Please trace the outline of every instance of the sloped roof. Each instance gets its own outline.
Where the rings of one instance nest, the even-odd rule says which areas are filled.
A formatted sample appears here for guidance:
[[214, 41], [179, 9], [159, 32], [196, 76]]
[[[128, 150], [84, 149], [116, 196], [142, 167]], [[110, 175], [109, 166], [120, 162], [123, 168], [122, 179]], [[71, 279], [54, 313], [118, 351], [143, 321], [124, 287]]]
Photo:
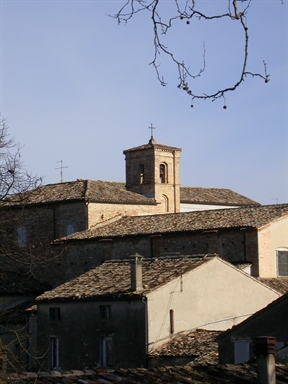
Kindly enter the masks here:
[[206, 255], [195, 257], [168, 257], [148, 259], [144, 259], [142, 263], [142, 272], [143, 290], [135, 292], [131, 292], [130, 264], [130, 260], [110, 260], [93, 269], [73, 280], [63, 284], [58, 287], [39, 296], [36, 300], [39, 301], [62, 300], [87, 299], [104, 297], [109, 298], [118, 298], [130, 296], [142, 296], [151, 291], [161, 286], [183, 274], [196, 268], [214, 258]]
[[140, 216], [128, 216], [120, 218], [118, 221], [99, 227], [96, 226], [84, 231], [75, 233], [60, 240], [85, 240], [101, 238], [113, 238], [129, 236], [150, 235], [154, 234], [187, 232], [196, 231], [241, 228], [259, 228], [267, 224], [288, 214], [288, 204], [281, 204], [279, 205], [272, 205], [248, 207], [221, 209], [215, 210], [199, 211], [171, 214], [164, 214]]
[[[117, 182], [97, 180], [81, 179], [74, 181], [51, 184], [44, 185], [30, 191], [20, 194], [15, 195], [7, 200], [6, 204], [12, 206], [32, 204], [42, 204], [78, 201], [101, 202], [118, 203], [141, 204], [155, 204], [155, 200], [133, 192], [127, 191], [124, 182]], [[229, 189], [213, 188], [185, 187], [180, 187], [180, 197], [181, 203], [200, 204], [226, 205], [237, 206], [259, 205], [260, 204]]]
[[197, 203], [200, 204], [204, 204], [227, 205], [235, 206], [236, 205], [242, 206], [255, 205], [260, 205], [259, 203], [252, 200], [229, 189], [221, 188], [214, 188], [194, 187], [190, 187], [180, 186], [180, 199], [181, 203], [189, 203], [193, 204]]
[[257, 278], [259, 281], [273, 289], [280, 293], [285, 294], [288, 292], [288, 277], [280, 277], [276, 278]]
[[199, 329], [188, 331], [183, 331], [173, 336], [170, 340], [150, 351], [149, 352], [149, 357], [157, 358], [168, 357], [193, 357], [193, 363], [197, 363], [204, 362], [212, 364], [218, 364], [218, 343], [216, 339], [221, 332], [222, 331], [215, 331]]
[[[163, 366], [147, 369], [148, 368], [111, 369], [97, 368], [91, 370], [87, 369], [83, 371], [77, 370], [68, 371], [32, 372], [24, 372], [20, 374], [11, 374], [7, 379], [9, 383], [24, 384], [34, 382], [54, 384], [83, 383], [95, 383], [128, 384], [141, 384], [154, 383], [160, 384], [175, 383], [179, 384], [196, 383], [204, 383], [225, 384], [229, 383], [238, 384], [246, 384], [257, 383], [256, 364], [227, 364], [223, 365], [215, 364], [193, 364], [193, 362], [183, 366], [171, 366], [163, 367]], [[276, 380], [280, 383], [284, 383], [288, 381], [288, 364], [276, 364]]]
[[100, 202], [119, 203], [142, 204], [156, 204], [154, 199], [149, 198], [133, 192], [127, 191], [125, 188], [125, 184], [120, 182], [113, 182], [97, 180], [85, 180], [79, 179], [75, 181], [52, 184], [44, 185], [23, 194], [16, 195], [8, 200], [9, 203], [14, 205], [21, 204], [40, 204], [47, 203], [79, 201]]
[[131, 152], [141, 150], [153, 149], [172, 152], [173, 151], [177, 151], [181, 152], [183, 150], [180, 148], [174, 147], [166, 145], [161, 144], [157, 144], [154, 138], [151, 138], [148, 143], [149, 144], [146, 144], [131, 148], [123, 151], [124, 154], [128, 152]]

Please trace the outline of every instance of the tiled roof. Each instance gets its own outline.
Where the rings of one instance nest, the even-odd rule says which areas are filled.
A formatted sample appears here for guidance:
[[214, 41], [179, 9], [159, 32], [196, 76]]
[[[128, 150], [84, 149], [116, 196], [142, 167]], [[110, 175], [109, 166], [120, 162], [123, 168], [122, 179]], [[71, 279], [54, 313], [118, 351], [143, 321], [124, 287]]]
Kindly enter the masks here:
[[149, 357], [157, 358], [170, 357], [193, 357], [193, 363], [201, 363], [208, 362], [211, 364], [217, 364], [218, 360], [218, 344], [216, 340], [221, 331], [214, 331], [199, 329], [195, 329], [197, 330], [181, 332], [173, 337], [167, 342], [154, 349], [149, 352]]
[[144, 295], [150, 291], [167, 283], [180, 275], [196, 268], [212, 259], [213, 257], [203, 255], [202, 257], [168, 257], [149, 259], [144, 259], [142, 263], [142, 272], [143, 290], [135, 292], [130, 291], [131, 284], [130, 275], [130, 261], [126, 260], [110, 260], [93, 269], [73, 280], [63, 284], [56, 288], [43, 294], [36, 299], [37, 301], [87, 299], [104, 297], [111, 298], [140, 295]]
[[[14, 383], [17, 384], [40, 383], [46, 384], [71, 384], [75, 383], [90, 384], [102, 383], [109, 384], [117, 384], [120, 382], [123, 384], [160, 384], [175, 383], [179, 384], [196, 383], [225, 384], [229, 383], [242, 384], [257, 383], [257, 369], [256, 364], [242, 364], [234, 365], [230, 364], [222, 365], [215, 365], [207, 364], [197, 365], [190, 364], [182, 366], [174, 366], [160, 367], [148, 369], [144, 368], [124, 369], [106, 369], [99, 368], [94, 370], [76, 371], [68, 371], [32, 372], [25, 372], [21, 374], [10, 374], [6, 382], [10, 384]], [[288, 382], [288, 364], [276, 364], [276, 379], [279, 384]]]
[[233, 206], [237, 205], [241, 206], [256, 205], [260, 205], [260, 204], [252, 200], [229, 189], [219, 188], [190, 187], [180, 186], [180, 199], [181, 203], [189, 203], [193, 204], [197, 203], [200, 204], [229, 205]]
[[[7, 204], [12, 205], [37, 204], [43, 204], [59, 202], [83, 201], [98, 202], [123, 203], [140, 204], [155, 204], [155, 200], [133, 192], [127, 191], [124, 182], [116, 182], [96, 180], [79, 179], [75, 181], [44, 185], [27, 192], [13, 196], [7, 200]], [[228, 205], [235, 206], [260, 205], [254, 201], [236, 193], [228, 189], [212, 188], [184, 187], [180, 187], [180, 197], [181, 203], [200, 204]]]
[[159, 144], [156, 143], [155, 139], [151, 138], [148, 144], [146, 144], [128, 149], [123, 151], [124, 154], [128, 152], [131, 152], [139, 150], [152, 149], [152, 148], [170, 152], [175, 151], [180, 151], [181, 153], [182, 149], [181, 148], [173, 147], [167, 145]]
[[125, 190], [125, 184], [120, 182], [113, 182], [97, 180], [85, 180], [79, 179], [76, 181], [66, 182], [41, 186], [31, 191], [16, 195], [9, 200], [10, 205], [21, 204], [40, 204], [47, 203], [79, 201], [100, 202], [142, 204], [155, 204], [155, 200], [146, 197], [136, 193]]
[[268, 286], [276, 291], [280, 293], [285, 294], [288, 292], [288, 277], [280, 277], [278, 278], [257, 278], [259, 281]]
[[288, 204], [282, 204], [280, 205], [274, 205], [247, 207], [225, 209], [201, 211], [196, 211], [183, 213], [142, 216], [133, 216], [120, 218], [119, 220], [105, 226], [98, 227], [96, 226], [84, 231], [76, 233], [62, 239], [73, 240], [80, 240], [103, 238], [114, 238], [128, 236], [134, 236], [167, 233], [174, 233], [195, 231], [227, 229], [238, 228], [258, 228], [288, 214]]

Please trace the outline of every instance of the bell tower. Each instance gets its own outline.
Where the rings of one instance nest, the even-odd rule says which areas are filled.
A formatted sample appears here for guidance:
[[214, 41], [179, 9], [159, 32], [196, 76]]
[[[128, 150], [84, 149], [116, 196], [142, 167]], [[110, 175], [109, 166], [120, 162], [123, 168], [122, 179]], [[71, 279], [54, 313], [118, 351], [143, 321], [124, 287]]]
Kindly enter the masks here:
[[133, 192], [137, 193], [156, 200], [160, 204], [159, 209], [159, 213], [175, 213], [180, 211], [180, 154], [182, 149], [156, 143], [152, 133], [153, 128], [151, 123], [151, 137], [148, 144], [128, 149], [123, 151], [126, 162], [126, 189]]

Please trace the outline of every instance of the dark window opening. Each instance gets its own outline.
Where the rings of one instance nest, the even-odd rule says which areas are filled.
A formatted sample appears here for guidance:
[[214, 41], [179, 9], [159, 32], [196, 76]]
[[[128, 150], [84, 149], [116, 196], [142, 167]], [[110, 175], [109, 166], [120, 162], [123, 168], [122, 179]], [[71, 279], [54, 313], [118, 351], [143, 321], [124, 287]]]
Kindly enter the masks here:
[[51, 367], [52, 369], [56, 369], [60, 368], [60, 347], [59, 338], [55, 337], [51, 337], [50, 339], [51, 357]]
[[159, 169], [160, 173], [159, 177], [160, 175], [160, 183], [167, 183], [167, 168], [166, 164], [160, 164], [160, 168]]
[[109, 305], [100, 305], [99, 310], [100, 308], [100, 318], [103, 319], [110, 319], [111, 317], [111, 306]]
[[143, 184], [145, 180], [144, 175], [144, 166], [145, 165], [141, 164], [139, 166], [139, 184]]
[[58, 307], [52, 307], [50, 308], [49, 309], [49, 317], [50, 321], [60, 321], [61, 319], [60, 312], [60, 308]]

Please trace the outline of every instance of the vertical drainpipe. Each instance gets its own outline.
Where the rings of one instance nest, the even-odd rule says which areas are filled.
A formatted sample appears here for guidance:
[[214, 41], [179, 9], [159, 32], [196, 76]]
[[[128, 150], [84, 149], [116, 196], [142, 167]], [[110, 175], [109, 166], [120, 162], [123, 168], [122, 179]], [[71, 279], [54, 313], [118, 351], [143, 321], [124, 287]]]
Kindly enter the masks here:
[[53, 238], [55, 241], [56, 237], [56, 209], [54, 205], [53, 206]]
[[149, 368], [148, 347], [148, 312], [147, 297], [142, 296], [142, 302], [144, 305], [144, 312], [145, 330], [145, 348], [146, 364], [146, 368]]

